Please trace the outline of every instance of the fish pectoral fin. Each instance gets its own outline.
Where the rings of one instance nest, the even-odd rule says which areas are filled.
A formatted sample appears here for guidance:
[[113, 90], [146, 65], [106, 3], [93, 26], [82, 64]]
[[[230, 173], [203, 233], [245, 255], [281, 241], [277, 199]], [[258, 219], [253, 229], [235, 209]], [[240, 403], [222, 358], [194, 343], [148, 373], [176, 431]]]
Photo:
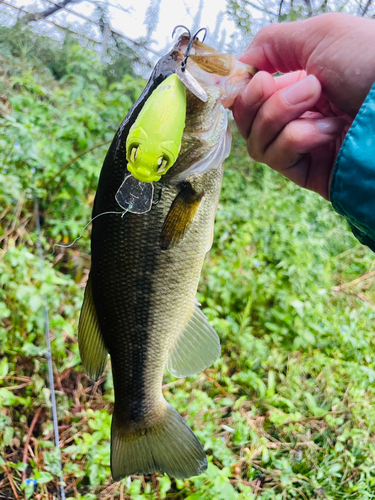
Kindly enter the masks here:
[[196, 303], [185, 327], [181, 333], [177, 338], [174, 345], [171, 350], [168, 358], [167, 367], [170, 373], [175, 377], [180, 378], [192, 375], [202, 371], [206, 368], [212, 365], [213, 362], [220, 357], [221, 352], [220, 341], [218, 335]]
[[154, 418], [155, 424], [150, 423], [153, 419], [149, 419], [147, 428], [139, 424], [138, 429], [132, 429], [127, 422], [121, 420], [121, 412], [117, 412], [115, 404], [111, 432], [111, 468], [113, 479], [118, 482], [121, 478], [133, 475], [148, 475], [156, 472], [161, 474], [165, 473], [172, 477], [183, 479], [202, 474], [207, 468], [207, 461], [205, 453], [201, 444], [185, 421], [171, 405], [165, 403], [164, 409]]
[[183, 182], [181, 185], [181, 190], [174, 200], [167, 215], [160, 236], [160, 247], [162, 250], [166, 250], [176, 245], [184, 236], [195, 215], [201, 200], [205, 192], [197, 193], [189, 182]]
[[86, 286], [79, 322], [78, 333], [78, 339], [80, 354], [83, 366], [88, 376], [92, 379], [97, 380], [104, 371], [108, 355], [100, 329], [98, 321], [96, 309], [93, 300], [91, 279], [89, 279]]

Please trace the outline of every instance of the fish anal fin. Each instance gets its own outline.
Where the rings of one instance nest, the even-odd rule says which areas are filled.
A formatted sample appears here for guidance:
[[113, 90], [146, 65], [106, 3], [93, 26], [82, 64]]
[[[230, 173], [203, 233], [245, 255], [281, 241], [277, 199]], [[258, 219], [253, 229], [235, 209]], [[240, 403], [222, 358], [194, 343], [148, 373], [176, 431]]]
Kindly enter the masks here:
[[160, 247], [162, 250], [166, 250], [176, 245], [184, 236], [195, 215], [201, 200], [204, 195], [204, 192], [197, 193], [189, 182], [183, 182], [181, 185], [181, 190], [174, 200], [167, 215], [160, 236]]
[[78, 334], [78, 340], [80, 353], [83, 366], [88, 376], [96, 381], [104, 371], [108, 355], [99, 326], [96, 309], [93, 300], [91, 279], [89, 278], [86, 287], [79, 321]]
[[133, 475], [149, 475], [157, 472], [161, 474], [165, 473], [172, 477], [183, 479], [202, 474], [207, 468], [207, 460], [202, 445], [184, 420], [173, 407], [166, 403], [162, 417], [158, 416], [156, 424], [150, 427], [134, 429], [121, 420], [121, 413], [116, 411], [116, 405], [113, 416], [111, 432], [111, 468], [113, 479], [117, 481], [125, 477]]
[[176, 340], [170, 352], [168, 359], [167, 367], [170, 373], [175, 377], [180, 378], [198, 373], [212, 365], [214, 361], [220, 357], [221, 352], [220, 341], [218, 335], [196, 303], [195, 303], [191, 314], [183, 330]]

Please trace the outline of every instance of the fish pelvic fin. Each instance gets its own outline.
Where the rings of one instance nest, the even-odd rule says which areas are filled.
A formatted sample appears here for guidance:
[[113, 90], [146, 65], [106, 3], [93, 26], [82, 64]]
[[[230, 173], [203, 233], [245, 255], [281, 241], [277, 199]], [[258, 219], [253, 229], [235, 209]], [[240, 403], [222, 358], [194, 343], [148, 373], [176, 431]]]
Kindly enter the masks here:
[[161, 250], [167, 250], [175, 246], [184, 236], [189, 226], [194, 218], [195, 214], [204, 195], [205, 192], [197, 193], [189, 182], [181, 182], [181, 190], [174, 200], [166, 217], [160, 236], [160, 246]]
[[158, 473], [165, 473], [172, 477], [182, 479], [199, 475], [207, 469], [207, 459], [202, 446], [193, 432], [176, 410], [166, 402], [164, 416], [153, 426], [147, 428], [131, 430], [127, 424], [122, 422], [115, 410], [113, 416], [111, 431], [111, 468], [113, 479], [117, 481], [127, 476]]
[[173, 376], [180, 378], [198, 373], [210, 366], [220, 357], [221, 351], [220, 341], [216, 332], [200, 309], [197, 301], [195, 301], [192, 311], [182, 332], [176, 339], [170, 351], [167, 364], [167, 368]]
[[81, 359], [85, 371], [90, 378], [96, 380], [100, 377], [104, 370], [107, 360], [108, 354], [103, 339], [99, 325], [95, 306], [93, 300], [91, 279], [89, 278], [87, 282], [79, 321], [78, 334], [78, 340]]

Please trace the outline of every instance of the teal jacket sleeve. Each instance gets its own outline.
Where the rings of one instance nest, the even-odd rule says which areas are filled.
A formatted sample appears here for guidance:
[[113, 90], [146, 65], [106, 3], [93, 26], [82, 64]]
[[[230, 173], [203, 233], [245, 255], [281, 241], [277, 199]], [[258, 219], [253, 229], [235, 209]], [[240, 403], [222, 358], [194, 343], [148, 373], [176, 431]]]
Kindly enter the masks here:
[[375, 84], [374, 84], [347, 134], [337, 157], [333, 172], [330, 193], [330, 199], [335, 210], [347, 219], [354, 234], [359, 241], [369, 247], [375, 252]]

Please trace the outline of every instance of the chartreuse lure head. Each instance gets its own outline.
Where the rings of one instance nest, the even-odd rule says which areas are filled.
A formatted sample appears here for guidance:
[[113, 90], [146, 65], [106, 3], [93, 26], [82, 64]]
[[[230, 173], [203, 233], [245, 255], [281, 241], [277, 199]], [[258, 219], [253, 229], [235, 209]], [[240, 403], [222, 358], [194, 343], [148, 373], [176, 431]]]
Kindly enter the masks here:
[[128, 163], [127, 167], [130, 173], [138, 180], [142, 182], [149, 182], [158, 181], [174, 164], [179, 154], [186, 116], [186, 92], [185, 87], [176, 74], [172, 74], [161, 84], [156, 88], [146, 102], [129, 132], [126, 143], [126, 156]]

